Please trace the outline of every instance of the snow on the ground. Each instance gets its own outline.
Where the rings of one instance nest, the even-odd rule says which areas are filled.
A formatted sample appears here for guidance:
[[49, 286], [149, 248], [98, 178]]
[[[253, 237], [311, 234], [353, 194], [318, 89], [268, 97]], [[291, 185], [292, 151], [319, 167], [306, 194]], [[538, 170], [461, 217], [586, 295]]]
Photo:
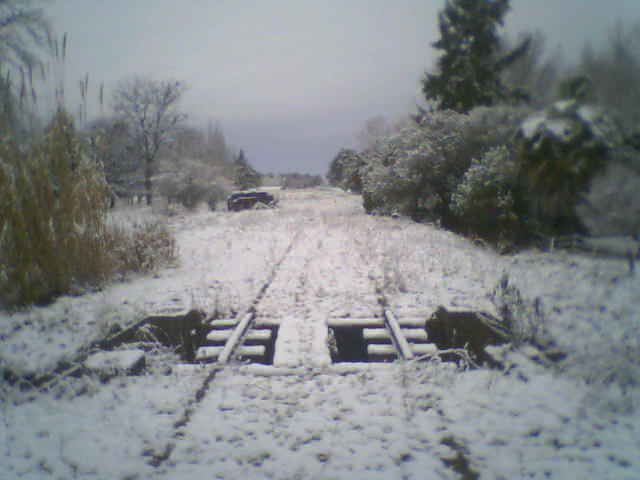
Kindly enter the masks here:
[[571, 354], [564, 368], [597, 384], [613, 376], [623, 385], [640, 386], [640, 274], [631, 274], [627, 259], [613, 259], [562, 252], [554, 254], [544, 254], [528, 252], [510, 258], [504, 267], [524, 295], [530, 298], [538, 297], [548, 319], [546, 327], [561, 346]]
[[[230, 213], [201, 211], [168, 219], [179, 246], [180, 264], [145, 277], [114, 284], [101, 292], [59, 299], [55, 304], [1, 317], [0, 326], [0, 365], [17, 373], [44, 373], [106, 333], [115, 324], [130, 324], [150, 314], [196, 308], [226, 316], [247, 310], [266, 281], [272, 281], [257, 307], [258, 316], [280, 321], [274, 368], [230, 366], [218, 371], [201, 403], [194, 406], [190, 421], [176, 432], [174, 428], [213, 367], [180, 367], [175, 355], [162, 348], [148, 353], [144, 376], [118, 376], [105, 383], [92, 376], [65, 379], [47, 394], [4, 384], [0, 388], [0, 478], [88, 478], [111, 479], [272, 478], [283, 479], [462, 478], [451, 465], [465, 464], [483, 479], [562, 478], [640, 479], [639, 359], [640, 277], [623, 261], [559, 252], [551, 254], [531, 251], [503, 257], [434, 226], [364, 215], [359, 197], [330, 189], [280, 192], [279, 209]], [[519, 352], [510, 354], [508, 371], [461, 371], [439, 362], [378, 364], [331, 365], [327, 345], [326, 319], [337, 316], [367, 316], [381, 314], [375, 291], [382, 290], [394, 312], [427, 315], [438, 307], [494, 311], [489, 295], [505, 271], [527, 301], [539, 298], [553, 339], [570, 354], [559, 370], [537, 365]]]
[[[439, 456], [446, 451], [440, 443], [442, 421], [434, 407], [437, 399], [431, 397], [438, 383], [438, 372], [433, 368], [408, 368], [396, 364], [362, 366], [359, 372], [340, 375], [327, 368], [284, 376], [263, 376], [229, 369], [220, 374], [213, 390], [187, 428], [184, 440], [178, 443], [170, 464], [163, 467], [158, 473], [159, 478], [288, 478], [313, 479], [345, 478], [354, 479], [427, 478], [438, 475], [444, 478], [456, 478], [440, 463]], [[431, 384], [422, 397], [415, 397], [420, 390], [410, 386], [417, 383]]]

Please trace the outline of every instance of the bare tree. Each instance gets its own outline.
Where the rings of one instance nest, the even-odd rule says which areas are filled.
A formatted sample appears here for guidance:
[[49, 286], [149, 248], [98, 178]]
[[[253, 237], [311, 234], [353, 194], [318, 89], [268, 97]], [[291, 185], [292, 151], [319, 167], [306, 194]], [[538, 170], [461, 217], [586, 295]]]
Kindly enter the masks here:
[[134, 145], [139, 152], [140, 158], [144, 165], [144, 169], [147, 204], [151, 204], [152, 190], [152, 179], [154, 163], [161, 148], [169, 144], [177, 128], [185, 119], [186, 115], [178, 110], [178, 104], [184, 91], [184, 86], [178, 81], [157, 81], [148, 77], [137, 76], [122, 81], [117, 87], [113, 95], [113, 107], [116, 114], [128, 127], [129, 134]]

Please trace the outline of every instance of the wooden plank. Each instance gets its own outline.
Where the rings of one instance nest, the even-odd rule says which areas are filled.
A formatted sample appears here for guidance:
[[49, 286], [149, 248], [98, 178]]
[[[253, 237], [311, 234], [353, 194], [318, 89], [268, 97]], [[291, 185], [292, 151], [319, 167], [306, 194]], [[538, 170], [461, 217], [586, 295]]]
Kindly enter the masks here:
[[242, 319], [236, 327], [224, 346], [224, 350], [220, 354], [218, 361], [220, 363], [227, 363], [231, 357], [234, 350], [240, 342], [241, 338], [246, 332], [250, 325], [250, 324], [254, 317], [254, 312], [249, 311]]
[[198, 361], [209, 360], [213, 360], [217, 359], [222, 352], [224, 346], [204, 346], [197, 349], [196, 354], [195, 360]]
[[251, 357], [264, 356], [266, 353], [266, 347], [263, 345], [241, 345], [236, 349], [234, 353], [239, 356], [253, 356]]
[[[367, 353], [371, 356], [395, 356], [397, 352], [396, 348], [390, 344], [369, 344], [367, 347]], [[424, 344], [410, 344], [413, 355], [435, 354], [438, 350], [435, 344], [428, 343]]]
[[428, 342], [428, 336], [425, 330], [416, 328], [409, 329], [403, 328], [402, 331], [407, 341], [412, 342]]
[[108, 373], [114, 375], [118, 373], [138, 373], [145, 367], [145, 352], [138, 349], [132, 350], [100, 351], [89, 356], [84, 363], [88, 369], [104, 373]]
[[369, 356], [396, 356], [397, 352], [396, 348], [390, 344], [369, 344], [367, 347], [367, 352]]
[[185, 307], [181, 305], [172, 305], [170, 306], [161, 306], [152, 310], [147, 313], [147, 318], [152, 317], [183, 317], [187, 315], [192, 309]]
[[271, 338], [271, 330], [267, 329], [256, 329], [254, 328], [249, 331], [245, 337], [245, 342], [246, 340], [257, 341], [269, 341]]
[[[196, 353], [196, 360], [199, 361], [220, 359], [224, 351], [224, 346], [205, 346], [198, 349]], [[234, 350], [234, 354], [241, 356], [264, 356], [266, 352], [265, 346], [261, 345], [241, 345]], [[220, 360], [220, 363], [225, 363]]]
[[[271, 330], [265, 329], [251, 329], [245, 337], [245, 340], [258, 341], [266, 341], [270, 340], [271, 336]], [[212, 342], [225, 342], [229, 339], [233, 332], [233, 330], [213, 330], [207, 334], [206, 339]]]
[[394, 310], [395, 314], [398, 319], [405, 317], [421, 318], [426, 319], [433, 313], [429, 310], [420, 309], [416, 308], [398, 308]]
[[423, 316], [417, 316], [397, 317], [397, 321], [401, 327], [416, 328], [422, 328], [424, 329], [428, 315]]
[[270, 365], [250, 364], [239, 367], [239, 373], [246, 374], [269, 377], [280, 376], [301, 376], [306, 375], [310, 372], [304, 368], [276, 367]]
[[426, 343], [422, 344], [411, 344], [411, 348], [415, 356], [430, 354], [435, 354], [438, 350], [437, 346], [432, 343]]
[[235, 327], [237, 325], [238, 321], [237, 319], [217, 319], [209, 322], [209, 326], [214, 329], [231, 329]]
[[216, 342], [226, 342], [231, 335], [233, 330], [226, 329], [224, 330], [214, 330], [208, 333], [206, 337], [207, 341]]
[[413, 358], [413, 353], [406, 339], [403, 334], [399, 325], [392, 311], [386, 308], [384, 312], [387, 326], [391, 334], [393, 343], [400, 353], [400, 356], [407, 361]]
[[254, 328], [259, 328], [259, 329], [271, 327], [278, 327], [283, 319], [272, 317], [256, 317], [254, 324]]
[[384, 321], [381, 317], [351, 318], [341, 318], [330, 318], [327, 323], [329, 328], [352, 327], [380, 327], [384, 326]]
[[392, 341], [388, 331], [384, 328], [363, 328], [363, 339], [371, 341], [378, 341], [383, 340]]

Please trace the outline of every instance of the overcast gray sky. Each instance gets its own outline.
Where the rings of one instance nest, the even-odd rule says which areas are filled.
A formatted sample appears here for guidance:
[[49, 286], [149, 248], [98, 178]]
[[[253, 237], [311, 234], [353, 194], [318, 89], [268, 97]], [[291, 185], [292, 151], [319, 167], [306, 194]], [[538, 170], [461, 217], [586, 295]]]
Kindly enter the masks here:
[[[104, 81], [107, 97], [118, 80], [133, 74], [149, 74], [156, 78], [181, 80], [189, 87], [183, 103], [192, 124], [204, 127], [209, 118], [220, 122], [229, 143], [245, 150], [249, 160], [261, 171], [325, 173], [329, 162], [341, 147], [355, 144], [355, 135], [367, 119], [380, 114], [393, 118], [412, 110], [421, 99], [419, 79], [425, 70], [433, 66], [438, 54], [429, 45], [438, 39], [437, 14], [445, 6], [443, 0], [56, 0], [47, 10], [59, 35], [67, 31], [69, 39], [66, 64], [67, 103], [77, 103], [78, 80], [88, 72], [90, 76], [90, 97], [97, 99], [97, 85]], [[598, 45], [618, 19], [627, 22], [640, 21], [640, 0], [512, 0], [512, 9], [506, 19], [506, 31], [514, 35], [522, 30], [540, 30], [548, 37], [548, 49], [561, 48], [568, 61], [588, 39]], [[95, 102], [89, 113], [98, 114]]]

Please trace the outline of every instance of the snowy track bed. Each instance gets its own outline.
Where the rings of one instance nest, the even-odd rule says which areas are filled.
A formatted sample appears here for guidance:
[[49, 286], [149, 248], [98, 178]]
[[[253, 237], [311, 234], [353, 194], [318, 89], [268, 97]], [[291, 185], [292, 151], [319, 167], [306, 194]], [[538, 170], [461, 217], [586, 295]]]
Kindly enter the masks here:
[[[448, 232], [403, 220], [364, 216], [358, 197], [327, 189], [281, 193], [279, 210], [197, 214], [170, 220], [180, 247], [181, 265], [107, 290], [7, 318], [0, 345], [2, 365], [23, 365], [25, 371], [44, 371], [117, 323], [127, 323], [158, 309], [198, 308], [226, 319], [252, 312], [254, 325], [271, 322], [279, 325], [272, 365], [179, 365], [177, 356], [163, 349], [149, 353], [147, 368], [143, 376], [118, 376], [103, 384], [94, 376], [67, 380], [48, 393], [21, 392], [4, 384], [0, 390], [0, 478], [190, 479], [194, 478], [355, 479], [470, 479], [569, 478], [640, 479], [640, 431], [635, 342], [638, 322], [638, 276], [630, 276], [622, 262], [565, 254], [526, 253], [502, 258]], [[381, 293], [400, 324], [432, 312], [439, 306], [492, 312], [489, 295], [505, 270], [527, 298], [540, 297], [556, 341], [571, 353], [558, 372], [540, 366], [518, 352], [511, 354], [507, 371], [463, 370], [441, 362], [334, 363], [328, 347], [330, 324], [361, 321], [374, 322], [366, 336], [380, 338], [384, 310], [380, 302]], [[585, 377], [577, 363], [626, 376], [603, 382], [603, 374]], [[609, 352], [621, 341], [625, 356], [580, 357], [590, 351]], [[62, 334], [77, 325], [77, 335]]]
[[[421, 401], [417, 401], [402, 387], [403, 378], [408, 382], [410, 373], [403, 376], [400, 365], [379, 367], [363, 365], [358, 373], [338, 374], [330, 370], [277, 376], [267, 376], [231, 369], [223, 371], [216, 380], [216, 391], [205, 400], [183, 440], [179, 442], [166, 470], [158, 472], [160, 478], [191, 478], [195, 477], [220, 478], [402, 478], [416, 469], [426, 472], [446, 471], [435, 454], [440, 450], [435, 432], [440, 422], [436, 413]], [[432, 425], [425, 431], [422, 425]]]

